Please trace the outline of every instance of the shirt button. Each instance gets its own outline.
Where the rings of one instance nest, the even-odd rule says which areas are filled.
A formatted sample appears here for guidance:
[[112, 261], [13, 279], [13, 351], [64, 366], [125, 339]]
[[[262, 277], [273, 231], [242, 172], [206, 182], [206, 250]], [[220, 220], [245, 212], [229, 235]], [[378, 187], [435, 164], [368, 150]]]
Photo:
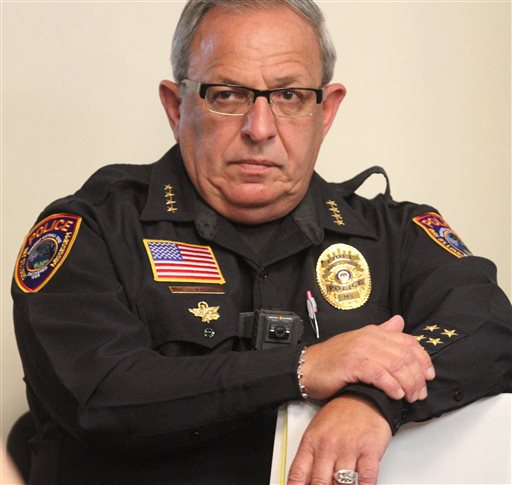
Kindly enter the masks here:
[[215, 332], [212, 328], [208, 327], [204, 330], [203, 334], [205, 338], [213, 338], [215, 334]]
[[462, 400], [463, 396], [461, 391], [460, 390], [456, 390], [453, 395], [453, 399], [458, 402]]
[[268, 277], [268, 272], [266, 270], [262, 270], [260, 273], [260, 278], [265, 279], [269, 278]]

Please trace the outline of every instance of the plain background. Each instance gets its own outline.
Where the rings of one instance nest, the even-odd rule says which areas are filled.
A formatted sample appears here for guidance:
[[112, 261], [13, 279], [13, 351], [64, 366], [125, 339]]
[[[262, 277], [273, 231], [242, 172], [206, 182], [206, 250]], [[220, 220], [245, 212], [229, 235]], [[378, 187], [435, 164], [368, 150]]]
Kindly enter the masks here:
[[[511, 43], [511, 5], [509, 1], [395, 1], [320, 1], [339, 54], [335, 80], [346, 84], [348, 93], [320, 155], [317, 170], [327, 179], [339, 182], [376, 163], [387, 168], [394, 199], [429, 203], [437, 207], [474, 254], [490, 258], [499, 266], [499, 282], [510, 297], [511, 281]], [[172, 77], [168, 61], [171, 36], [184, 1], [152, 2], [48, 2], [2, 1], [2, 63], [1, 228], [2, 232], [1, 277], [1, 422], [3, 439], [14, 421], [26, 408], [21, 368], [12, 327], [10, 280], [15, 259], [24, 236], [41, 210], [52, 200], [77, 190], [91, 173], [107, 163], [149, 163], [159, 158], [174, 142], [158, 98], [158, 81]], [[382, 177], [374, 176], [361, 193], [371, 196], [384, 188]]]

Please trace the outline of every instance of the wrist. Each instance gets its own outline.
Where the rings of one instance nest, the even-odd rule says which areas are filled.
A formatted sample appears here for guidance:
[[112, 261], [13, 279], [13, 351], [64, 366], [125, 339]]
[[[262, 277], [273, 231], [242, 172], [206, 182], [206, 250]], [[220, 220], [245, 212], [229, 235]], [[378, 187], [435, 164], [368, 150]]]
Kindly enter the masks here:
[[303, 375], [304, 370], [303, 366], [306, 361], [306, 354], [307, 346], [304, 346], [299, 356], [297, 368], [297, 376], [299, 389], [303, 400], [305, 400], [309, 397], [307, 389], [304, 383], [304, 373]]

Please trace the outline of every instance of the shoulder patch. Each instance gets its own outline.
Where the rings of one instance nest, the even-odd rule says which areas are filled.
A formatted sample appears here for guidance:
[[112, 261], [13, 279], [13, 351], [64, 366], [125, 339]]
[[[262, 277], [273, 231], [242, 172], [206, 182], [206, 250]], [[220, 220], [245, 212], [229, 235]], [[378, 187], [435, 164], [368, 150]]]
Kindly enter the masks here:
[[455, 256], [461, 258], [472, 254], [471, 252], [458, 236], [451, 228], [445, 220], [438, 214], [433, 212], [429, 212], [415, 217], [412, 220], [427, 233], [429, 237], [446, 250]]
[[16, 262], [15, 271], [15, 280], [20, 289], [27, 293], [37, 292], [44, 287], [64, 262], [69, 253], [78, 233], [82, 218], [78, 216], [67, 214], [54, 214], [41, 221], [29, 232], [24, 241]]

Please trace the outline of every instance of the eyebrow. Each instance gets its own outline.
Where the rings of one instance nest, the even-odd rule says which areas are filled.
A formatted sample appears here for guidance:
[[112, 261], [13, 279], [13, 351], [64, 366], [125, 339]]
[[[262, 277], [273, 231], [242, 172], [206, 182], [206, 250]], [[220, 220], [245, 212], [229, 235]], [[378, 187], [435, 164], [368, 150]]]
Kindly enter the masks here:
[[273, 85], [274, 84], [279, 87], [286, 87], [290, 86], [297, 85], [297, 76], [287, 76], [279, 78], [278, 78], [273, 81]]
[[[298, 86], [297, 81], [297, 76], [287, 76], [279, 78], [272, 81], [272, 85], [274, 86], [274, 89], [289, 87]], [[236, 81], [231, 78], [225, 77], [221, 77], [219, 83], [222, 84], [227, 84], [239, 86], [244, 86], [251, 87]]]

